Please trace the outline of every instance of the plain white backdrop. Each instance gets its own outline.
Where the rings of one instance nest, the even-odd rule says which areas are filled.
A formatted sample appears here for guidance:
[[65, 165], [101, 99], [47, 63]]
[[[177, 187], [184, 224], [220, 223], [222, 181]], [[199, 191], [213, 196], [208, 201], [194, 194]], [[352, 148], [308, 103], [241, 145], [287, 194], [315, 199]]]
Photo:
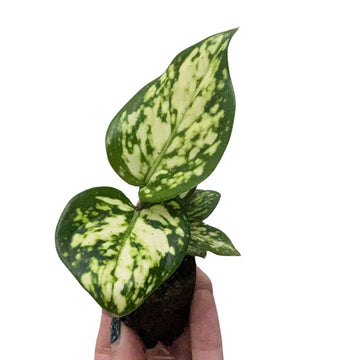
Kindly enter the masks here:
[[4, 1], [0, 5], [0, 56], [1, 256], [1, 336], [0, 359], [92, 359], [100, 315], [99, 307], [62, 265], [55, 252], [54, 231], [58, 218], [68, 200], [81, 190], [101, 185], [118, 187], [136, 203], [137, 190], [120, 180], [107, 162], [104, 141], [106, 129], [113, 116], [141, 87], [161, 74], [178, 52], [212, 34], [240, 26], [229, 47], [229, 63], [237, 100], [237, 110], [232, 137], [227, 150], [215, 171], [199, 188], [221, 191], [222, 201], [207, 222], [226, 232], [243, 255], [239, 258], [226, 258], [211, 255], [197, 263], [212, 279], [222, 328], [225, 360], [296, 359], [360, 359], [360, 317], [360, 225], [360, 125], [360, 33], [358, 1], [284, 0], [208, 1], [15, 1]]

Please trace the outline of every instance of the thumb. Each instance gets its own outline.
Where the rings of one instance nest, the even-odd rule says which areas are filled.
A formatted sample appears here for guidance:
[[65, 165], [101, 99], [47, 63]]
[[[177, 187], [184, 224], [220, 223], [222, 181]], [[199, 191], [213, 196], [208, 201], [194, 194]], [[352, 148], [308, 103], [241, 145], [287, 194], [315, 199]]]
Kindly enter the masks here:
[[134, 331], [122, 324], [121, 325], [121, 333], [120, 338], [111, 344], [110, 351], [110, 360], [122, 360], [126, 359], [137, 360], [146, 360], [146, 355], [143, 343]]
[[103, 310], [101, 320], [95, 351], [95, 360], [142, 360], [146, 360], [144, 347], [142, 342], [134, 331], [121, 324], [120, 337], [110, 345], [110, 339], [111, 315]]

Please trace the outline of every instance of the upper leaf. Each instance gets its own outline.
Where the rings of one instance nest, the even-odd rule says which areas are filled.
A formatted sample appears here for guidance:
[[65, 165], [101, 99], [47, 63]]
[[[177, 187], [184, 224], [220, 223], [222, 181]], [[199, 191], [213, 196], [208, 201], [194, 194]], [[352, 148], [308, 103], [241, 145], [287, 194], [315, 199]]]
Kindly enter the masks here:
[[169, 199], [194, 187], [208, 176], [214, 169], [222, 156], [230, 137], [235, 109], [235, 99], [228, 69], [227, 51], [230, 40], [236, 30], [232, 30], [214, 35], [190, 47], [176, 56], [164, 74], [140, 90], [118, 113], [109, 126], [106, 137], [106, 145], [109, 162], [117, 173], [127, 182], [141, 187], [139, 194], [141, 200], [145, 202], [156, 202]]
[[148, 204], [141, 210], [136, 210], [125, 196], [118, 190], [107, 187], [88, 189], [74, 197], [66, 207], [60, 218], [56, 231], [56, 243], [58, 254], [64, 263], [82, 285], [106, 311], [119, 316], [126, 315], [134, 310], [174, 272], [185, 256], [189, 240], [189, 225], [186, 217], [183, 213], [178, 202], [174, 200], [159, 204]]

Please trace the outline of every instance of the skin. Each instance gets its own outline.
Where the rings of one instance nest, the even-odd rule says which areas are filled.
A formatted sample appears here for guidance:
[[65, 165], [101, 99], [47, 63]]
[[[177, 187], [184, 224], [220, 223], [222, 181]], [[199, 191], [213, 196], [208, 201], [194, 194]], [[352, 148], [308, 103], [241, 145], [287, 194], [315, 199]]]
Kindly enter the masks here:
[[195, 289], [191, 308], [190, 321], [189, 326], [179, 338], [175, 341], [171, 347], [157, 346], [153, 349], [145, 350], [141, 341], [133, 331], [122, 324], [120, 338], [112, 344], [110, 344], [110, 330], [111, 316], [103, 310], [95, 351], [95, 360], [125, 360], [129, 359], [136, 360], [223, 360], [223, 354], [220, 327], [211, 283], [210, 279], [198, 268]]

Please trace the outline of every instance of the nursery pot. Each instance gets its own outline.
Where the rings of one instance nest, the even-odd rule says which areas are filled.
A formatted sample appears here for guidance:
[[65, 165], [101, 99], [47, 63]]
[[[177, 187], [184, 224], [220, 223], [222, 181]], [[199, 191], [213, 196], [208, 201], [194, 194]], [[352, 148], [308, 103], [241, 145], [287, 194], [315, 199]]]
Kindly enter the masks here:
[[159, 341], [166, 346], [170, 346], [183, 332], [189, 322], [190, 308], [196, 281], [196, 264], [194, 256], [185, 256], [182, 262], [175, 272], [151, 295], [147, 299], [141, 306], [131, 313], [121, 318], [121, 321], [127, 326], [136, 331], [147, 349], [155, 347]]

